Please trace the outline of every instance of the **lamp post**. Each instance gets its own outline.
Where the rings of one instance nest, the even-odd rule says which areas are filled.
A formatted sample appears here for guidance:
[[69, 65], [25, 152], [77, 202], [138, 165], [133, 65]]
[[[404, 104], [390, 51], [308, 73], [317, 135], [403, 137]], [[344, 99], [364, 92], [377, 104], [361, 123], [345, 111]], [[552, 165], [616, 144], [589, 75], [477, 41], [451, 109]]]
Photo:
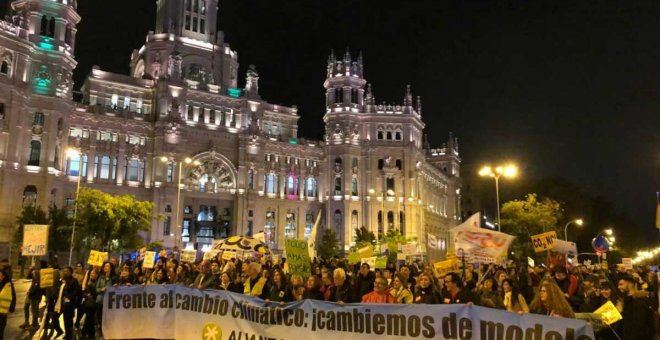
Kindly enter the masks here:
[[[181, 252], [182, 235], [182, 231], [179, 219], [180, 209], [180, 203], [182, 175], [182, 167], [183, 163], [188, 164], [192, 163], [199, 166], [200, 162], [198, 161], [192, 161], [191, 157], [186, 157], [182, 162], [178, 162], [177, 190], [177, 194], [175, 210], [175, 221], [177, 228], [175, 239], [175, 244]], [[165, 163], [169, 162], [170, 158], [165, 156], [161, 156], [161, 161]]]
[[72, 232], [70, 246], [70, 250], [68, 264], [70, 267], [72, 263], [72, 257], [74, 245], [74, 239], [76, 228], [77, 211], [78, 201], [82, 175], [82, 154], [80, 149], [75, 149], [71, 148], [67, 150], [68, 157], [70, 158], [77, 155], [79, 160], [78, 165], [78, 174], [76, 192], [74, 206], [74, 210], [72, 228]]
[[499, 188], [499, 178], [503, 176], [506, 178], [514, 178], [518, 175], [518, 170], [517, 166], [513, 164], [498, 166], [494, 169], [490, 166], [485, 166], [480, 169], [479, 174], [482, 177], [489, 177], [494, 178], [495, 182], [496, 193], [497, 219], [498, 231], [501, 231], [500, 218], [500, 211]]
[[582, 222], [584, 221], [580, 218], [572, 220], [568, 222], [567, 222], [564, 229], [565, 229], [565, 240], [568, 241], [567, 234], [567, 229], [570, 224], [574, 223], [579, 226], [582, 226], [584, 222]]

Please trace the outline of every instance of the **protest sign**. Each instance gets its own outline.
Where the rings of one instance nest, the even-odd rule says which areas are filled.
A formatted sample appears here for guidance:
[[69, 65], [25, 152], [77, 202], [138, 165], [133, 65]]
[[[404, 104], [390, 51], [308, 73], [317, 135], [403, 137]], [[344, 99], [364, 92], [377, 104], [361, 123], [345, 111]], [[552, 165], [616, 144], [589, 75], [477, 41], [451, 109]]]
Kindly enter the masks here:
[[285, 248], [287, 256], [286, 261], [289, 269], [289, 273], [299, 275], [306, 277], [310, 276], [311, 269], [309, 253], [307, 241], [303, 240], [285, 239]]
[[459, 261], [456, 259], [449, 259], [451, 260], [440, 261], [433, 263], [434, 271], [437, 278], [444, 278], [448, 273], [453, 272], [459, 272]]
[[372, 256], [372, 257], [366, 258], [361, 259], [361, 263], [364, 264], [368, 264], [371, 271], [372, 269], [372, 272], [375, 268], [377, 256]]
[[145, 251], [145, 256], [143, 264], [143, 268], [154, 268], [156, 253], [157, 252], [151, 251]]
[[245, 295], [209, 289], [201, 290], [178, 285], [109, 286], [103, 296], [103, 336], [109, 339], [204, 339], [208, 340], [249, 339], [265, 334], [270, 338], [281, 339], [340, 339], [344, 340], [445, 339], [520, 339], [531, 333], [531, 339], [555, 339], [594, 340], [593, 329], [585, 321], [532, 314], [518, 314], [501, 310], [462, 304], [440, 305], [415, 304], [409, 305], [387, 304], [339, 304], [323, 301], [305, 300], [294, 303], [264, 305], [262, 300]]
[[610, 325], [622, 319], [622, 316], [614, 304], [610, 301], [609, 301], [597, 309], [594, 313], [599, 316], [605, 324]]
[[358, 249], [357, 253], [358, 253], [361, 259], [364, 258], [373, 256], [373, 248], [370, 246], [365, 246], [365, 247]]
[[557, 232], [553, 231], [548, 232], [531, 236], [532, 244], [536, 253], [554, 249], [553, 248], [553, 240], [556, 239], [556, 233]]
[[349, 253], [347, 257], [348, 264], [353, 264], [360, 263], [360, 255], [357, 253]]
[[577, 247], [575, 243], [554, 238], [552, 241], [553, 247], [552, 245], [552, 250], [558, 252], [568, 255], [575, 256], [577, 255]]
[[103, 252], [94, 250], [90, 250], [90, 252], [87, 263], [90, 265], [99, 267], [102, 266], [104, 262], [108, 260], [108, 256], [109, 256], [108, 252]]
[[184, 262], [194, 263], [196, 260], [196, 251], [194, 250], [184, 250], [181, 254], [181, 261]]
[[225, 250], [222, 255], [222, 259], [224, 260], [228, 260], [235, 259], [237, 255], [236, 256], [236, 251], [233, 251]]
[[633, 265], [632, 258], [622, 258], [622, 260], [623, 268], [626, 270], [631, 270], [633, 269]]
[[409, 255], [415, 255], [417, 252], [417, 248], [415, 244], [405, 244], [401, 246], [401, 251], [404, 255], [408, 256]]
[[48, 250], [48, 233], [49, 225], [42, 225], [28, 224], [24, 226], [23, 243], [22, 256], [42, 256], [46, 254]]
[[52, 268], [47, 268], [43, 269], [40, 269], [39, 273], [40, 277], [40, 288], [48, 288], [53, 286], [54, 282], [54, 269]]
[[203, 260], [208, 261], [216, 259], [218, 254], [220, 251], [216, 249], [212, 249], [204, 253], [203, 258]]
[[271, 260], [273, 264], [279, 264], [281, 260], [280, 255], [274, 254], [271, 256]]
[[381, 256], [376, 258], [375, 265], [374, 267], [377, 269], [385, 269], [387, 266], [387, 260], [388, 260], [387, 256]]

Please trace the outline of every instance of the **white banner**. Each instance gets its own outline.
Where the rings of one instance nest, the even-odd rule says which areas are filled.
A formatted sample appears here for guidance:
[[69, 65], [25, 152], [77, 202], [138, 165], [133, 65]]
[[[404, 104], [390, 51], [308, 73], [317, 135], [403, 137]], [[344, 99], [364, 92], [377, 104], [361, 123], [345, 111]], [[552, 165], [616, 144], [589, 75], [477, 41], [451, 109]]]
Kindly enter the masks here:
[[46, 254], [48, 249], [48, 225], [36, 225], [30, 224], [28, 225], [24, 225], [23, 246], [22, 253], [23, 256], [42, 256]]
[[515, 237], [504, 233], [483, 229], [476, 229], [471, 227], [459, 226], [450, 230], [454, 243], [455, 251], [457, 256], [461, 256], [461, 250], [465, 252], [465, 256], [472, 255], [486, 257], [492, 257], [496, 258], [505, 255], [509, 246]]
[[572, 242], [570, 242], [558, 239], [553, 239], [553, 246], [552, 250], [556, 252], [561, 252], [559, 253], [567, 254], [572, 256], [576, 256], [578, 254], [577, 249], [576, 243]]
[[432, 305], [338, 304], [321, 301], [307, 300], [283, 305], [273, 304], [266, 306], [262, 300], [226, 291], [202, 290], [175, 285], [149, 285], [151, 286], [109, 287], [104, 295], [103, 312], [103, 338], [114, 339], [201, 339], [205, 340], [256, 339], [266, 335], [268, 339], [310, 339], [339, 339], [346, 340], [433, 339], [479, 339], [488, 340], [511, 339], [551, 339], [594, 340], [593, 330], [585, 321], [531, 314], [521, 315], [500, 310], [459, 304], [449, 305]]

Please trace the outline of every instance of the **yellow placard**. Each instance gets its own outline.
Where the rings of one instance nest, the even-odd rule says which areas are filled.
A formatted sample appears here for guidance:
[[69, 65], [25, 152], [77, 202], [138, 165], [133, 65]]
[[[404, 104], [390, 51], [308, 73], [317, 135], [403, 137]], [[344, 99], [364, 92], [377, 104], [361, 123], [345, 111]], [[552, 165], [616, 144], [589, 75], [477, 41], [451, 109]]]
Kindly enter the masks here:
[[553, 249], [553, 239], [556, 239], [556, 232], [554, 231], [544, 233], [531, 236], [532, 243], [536, 253], [546, 251]]
[[610, 325], [622, 319], [622, 316], [614, 304], [610, 300], [603, 305], [597, 309], [594, 313], [599, 316], [605, 324]]
[[454, 258], [455, 259], [448, 259], [450, 260], [440, 261], [433, 263], [435, 276], [439, 278], [444, 278], [448, 273], [453, 272], [457, 272], [460, 268], [458, 259]]
[[370, 246], [366, 246], [357, 250], [358, 255], [359, 253], [360, 259], [372, 257], [373, 255], [373, 248]]
[[236, 251], [224, 251], [222, 255], [222, 259], [225, 260], [230, 260], [234, 258], [236, 258]]
[[143, 268], [154, 268], [155, 262], [156, 252], [152, 251], [146, 251], [143, 263]]
[[41, 269], [39, 273], [40, 275], [40, 288], [48, 288], [53, 286], [54, 282], [54, 269], [52, 268], [47, 268], [45, 269]]
[[108, 252], [102, 252], [94, 250], [91, 250], [88, 259], [87, 263], [93, 266], [98, 266], [98, 267], [102, 266], [105, 261], [107, 261], [108, 257]]

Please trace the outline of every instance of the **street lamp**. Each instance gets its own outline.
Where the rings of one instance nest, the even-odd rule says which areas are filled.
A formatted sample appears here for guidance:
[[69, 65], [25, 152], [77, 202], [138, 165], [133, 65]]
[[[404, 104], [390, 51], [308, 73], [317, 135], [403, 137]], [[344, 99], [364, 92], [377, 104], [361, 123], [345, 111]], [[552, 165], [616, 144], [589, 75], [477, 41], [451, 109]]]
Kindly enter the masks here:
[[584, 222], [582, 222], [584, 221], [580, 218], [569, 221], [565, 226], [565, 240], [568, 241], [567, 236], [567, 229], [570, 224], [574, 223], [579, 226], [582, 226]]
[[[177, 195], [175, 211], [175, 219], [177, 227], [177, 231], [175, 237], [175, 244], [181, 251], [181, 244], [180, 244], [182, 237], [181, 225], [179, 223], [180, 204], [181, 188], [182, 167], [183, 163], [188, 164], [192, 163], [196, 165], [202, 164], [197, 160], [193, 161], [190, 157], [186, 157], [182, 162], [178, 162], [177, 190]], [[163, 155], [160, 160], [165, 163], [169, 162], [171, 159]]]
[[71, 237], [69, 258], [68, 265], [71, 266], [72, 264], [72, 256], [74, 245], [74, 238], [76, 226], [78, 199], [80, 189], [82, 174], [82, 153], [80, 149], [70, 148], [66, 151], [68, 157], [71, 158], [78, 155], [78, 174], [76, 192], [74, 205], [74, 209], [72, 229], [72, 233]]
[[495, 182], [496, 191], [497, 219], [498, 231], [501, 231], [500, 220], [500, 213], [499, 190], [499, 178], [503, 176], [506, 178], [513, 178], [517, 177], [518, 173], [518, 169], [516, 165], [512, 164], [498, 166], [494, 169], [490, 166], [485, 166], [480, 169], [479, 174], [482, 177], [486, 177], [486, 176], [494, 178]]
[[604, 230], [604, 231], [607, 236], [611, 236], [613, 235], [613, 231], [611, 228], [609, 229]]

